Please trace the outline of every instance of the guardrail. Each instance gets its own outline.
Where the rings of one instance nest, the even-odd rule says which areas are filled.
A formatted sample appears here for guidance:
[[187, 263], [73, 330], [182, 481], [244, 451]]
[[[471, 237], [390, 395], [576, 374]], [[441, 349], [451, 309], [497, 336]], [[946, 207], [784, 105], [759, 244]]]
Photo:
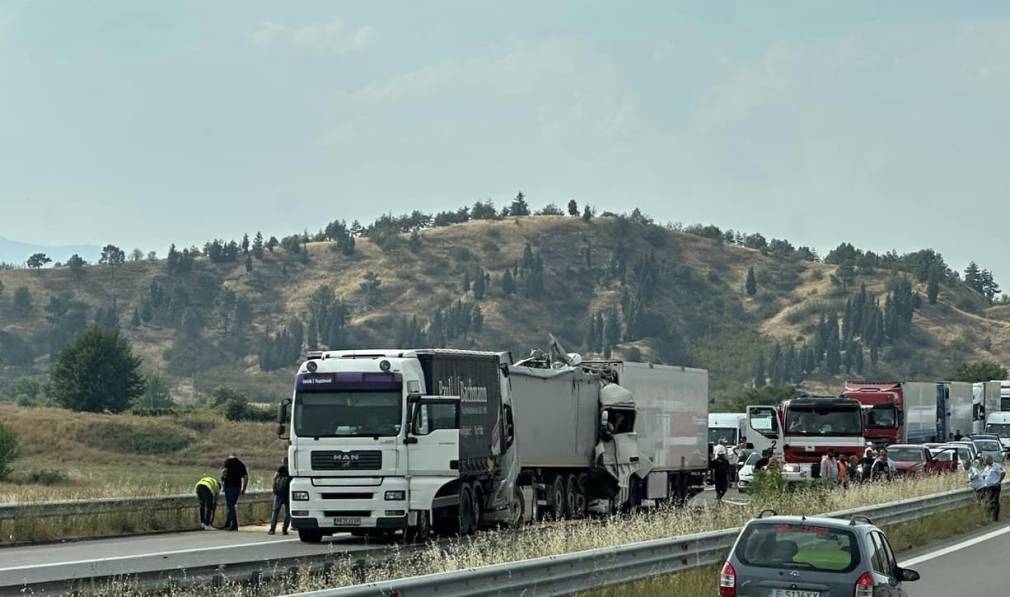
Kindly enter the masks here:
[[[110, 498], [0, 504], [0, 537], [6, 538], [11, 535], [11, 530], [19, 525], [23, 528], [27, 525], [45, 519], [61, 519], [55, 524], [73, 529], [75, 521], [90, 517], [119, 516], [141, 513], [148, 519], [166, 513], [175, 513], [178, 521], [188, 521], [176, 527], [161, 530], [183, 530], [198, 528], [196, 513], [199, 503], [194, 493], [184, 495], [139, 497]], [[257, 509], [261, 511], [272, 503], [272, 492], [266, 491], [248, 492], [238, 503], [247, 520]], [[85, 533], [54, 538], [61, 539], [72, 538], [76, 539], [97, 536], [111, 536], [107, 534], [97, 533], [91, 534]], [[218, 500], [218, 509], [224, 509], [223, 498]], [[16, 543], [32, 542], [31, 538], [23, 540], [14, 539]]]
[[[464, 570], [299, 594], [303, 597], [370, 597], [395, 595], [399, 597], [437, 597], [512, 595], [558, 596], [623, 584], [724, 562], [741, 528], [724, 530], [643, 542]], [[877, 526], [888, 526], [970, 506], [977, 503], [974, 493], [969, 488], [873, 506], [829, 513], [822, 516], [837, 518], [847, 518], [857, 515], [868, 516]], [[1010, 483], [1005, 483], [1003, 488], [1010, 488]]]

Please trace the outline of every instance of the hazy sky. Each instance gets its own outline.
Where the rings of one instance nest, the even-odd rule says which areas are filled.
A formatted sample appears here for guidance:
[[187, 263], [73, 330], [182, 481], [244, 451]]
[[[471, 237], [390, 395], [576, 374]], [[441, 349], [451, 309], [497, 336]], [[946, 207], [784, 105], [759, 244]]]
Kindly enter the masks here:
[[709, 222], [828, 249], [844, 239], [873, 250], [937, 247], [958, 269], [974, 257], [1010, 288], [1010, 253], [1006, 250], [1010, 216], [1010, 4], [1003, 2], [749, 2], [438, 2], [14, 1], [0, 0], [0, 236], [45, 244], [114, 242], [163, 252], [170, 241], [187, 244], [259, 229], [278, 236], [339, 218], [368, 220], [385, 211], [440, 210], [491, 198], [501, 205], [522, 189], [535, 207], [572, 198], [616, 212], [639, 206], [661, 221]]

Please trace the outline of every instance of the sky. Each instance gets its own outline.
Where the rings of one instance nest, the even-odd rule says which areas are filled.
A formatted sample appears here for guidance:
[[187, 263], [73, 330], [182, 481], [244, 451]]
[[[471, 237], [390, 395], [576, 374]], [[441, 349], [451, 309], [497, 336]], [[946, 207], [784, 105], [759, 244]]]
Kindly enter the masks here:
[[1010, 213], [1010, 4], [1003, 2], [896, 1], [660, 2], [523, 1], [321, 2], [93, 0], [88, 2], [0, 1], [0, 237], [36, 244], [115, 244], [164, 252], [170, 242], [186, 245], [263, 230], [266, 235], [318, 229], [334, 218], [368, 221], [385, 212], [437, 211], [492, 198], [500, 206], [522, 191], [534, 207], [570, 200], [617, 212], [640, 208], [661, 222], [710, 223], [828, 250], [844, 240], [877, 252], [936, 247], [956, 269], [975, 259], [1010, 288], [1010, 253], [1003, 235]]

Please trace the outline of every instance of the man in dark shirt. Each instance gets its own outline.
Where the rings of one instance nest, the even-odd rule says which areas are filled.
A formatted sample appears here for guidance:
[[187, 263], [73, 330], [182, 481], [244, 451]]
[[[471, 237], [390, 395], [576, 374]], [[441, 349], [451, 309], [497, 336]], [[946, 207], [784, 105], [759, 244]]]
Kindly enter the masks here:
[[275, 474], [273, 480], [273, 484], [274, 498], [270, 526], [268, 533], [270, 535], [274, 535], [276, 531], [276, 527], [281, 507], [285, 508], [285, 517], [283, 523], [282, 531], [283, 535], [288, 535], [288, 530], [291, 522], [289, 495], [290, 495], [290, 483], [291, 479], [288, 467], [288, 459], [285, 455]]
[[223, 530], [237, 531], [238, 527], [236, 507], [239, 496], [245, 493], [248, 481], [248, 474], [245, 465], [234, 454], [230, 454], [223, 464], [221, 476], [225, 494], [227, 509], [227, 518]]
[[717, 502], [721, 500], [727, 491], [729, 480], [730, 464], [726, 457], [725, 452], [720, 452], [714, 461], [713, 459], [711, 466], [713, 473]]

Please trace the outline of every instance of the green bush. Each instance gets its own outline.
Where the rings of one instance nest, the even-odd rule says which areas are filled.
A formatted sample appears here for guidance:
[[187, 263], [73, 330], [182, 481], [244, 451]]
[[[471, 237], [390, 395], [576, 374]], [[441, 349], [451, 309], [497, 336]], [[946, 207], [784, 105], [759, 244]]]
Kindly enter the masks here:
[[223, 407], [224, 417], [230, 421], [244, 421], [267, 422], [272, 421], [276, 418], [276, 414], [272, 411], [249, 404], [245, 398], [241, 397], [237, 397], [228, 401]]
[[160, 455], [172, 453], [189, 446], [193, 440], [191, 436], [179, 430], [163, 426], [134, 426], [112, 422], [96, 422], [86, 426], [78, 435], [79, 441], [93, 447], [129, 454]]
[[20, 452], [18, 436], [12, 429], [0, 424], [0, 480], [4, 479], [10, 474], [13, 461], [18, 458]]
[[35, 469], [19, 473], [12, 480], [19, 484], [26, 485], [36, 485], [49, 486], [66, 485], [71, 483], [71, 479], [65, 471], [56, 469]]

